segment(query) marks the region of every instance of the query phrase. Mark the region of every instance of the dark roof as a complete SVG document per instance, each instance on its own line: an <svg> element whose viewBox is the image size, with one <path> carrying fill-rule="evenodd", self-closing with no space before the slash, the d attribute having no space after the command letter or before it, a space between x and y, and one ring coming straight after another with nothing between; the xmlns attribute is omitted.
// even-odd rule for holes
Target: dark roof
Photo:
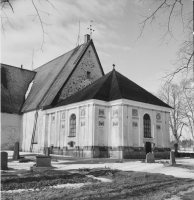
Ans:
<svg viewBox="0 0 194 200"><path fill-rule="evenodd" d="M42 106L50 105L60 89L69 78L75 69L80 60L91 43L93 47L98 59L102 72L103 76L104 74L103 70L102 68L92 40L90 40L90 41L79 46L72 50L53 60L40 67L35 70L37 73L34 80L33 85L26 101L22 109L22 112L25 112L37 109L44 107Z"/></svg>
<svg viewBox="0 0 194 200"><path fill-rule="evenodd" d="M79 91L73 95L55 105L54 107L57 107L66 105L83 101L91 99L96 99L106 101L111 101L121 99L126 99L141 102L160 106L165 107L171 108L171 107L150 93L141 87L124 76L118 72L114 70L112 70L112 71L97 80L90 85Z"/></svg>
<svg viewBox="0 0 194 200"><path fill-rule="evenodd" d="M36 72L8 65L4 64L1 64L1 112L9 113L13 113L20 114L20 111L25 99L25 95L27 90L30 83L33 79L36 73Z"/></svg>

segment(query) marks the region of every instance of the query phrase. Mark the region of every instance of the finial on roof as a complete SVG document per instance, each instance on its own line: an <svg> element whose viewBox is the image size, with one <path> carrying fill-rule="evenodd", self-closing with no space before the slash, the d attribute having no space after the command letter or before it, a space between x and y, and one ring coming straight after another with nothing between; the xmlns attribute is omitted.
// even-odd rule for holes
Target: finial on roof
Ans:
<svg viewBox="0 0 194 200"><path fill-rule="evenodd" d="M115 70L115 64L113 64L113 70Z"/></svg>
<svg viewBox="0 0 194 200"><path fill-rule="evenodd" d="M87 28L90 32L90 37L92 40L92 32L95 31L92 27L92 22L94 21L90 20L90 24L89 28Z"/></svg>

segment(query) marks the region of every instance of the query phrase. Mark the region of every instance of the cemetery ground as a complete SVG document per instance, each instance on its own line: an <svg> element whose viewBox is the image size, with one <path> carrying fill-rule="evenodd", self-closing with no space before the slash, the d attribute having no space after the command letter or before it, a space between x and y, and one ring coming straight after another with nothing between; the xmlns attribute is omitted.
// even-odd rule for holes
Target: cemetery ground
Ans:
<svg viewBox="0 0 194 200"><path fill-rule="evenodd" d="M36 159L36 155L28 153L21 153L19 154L25 158L18 160L12 160L13 151L8 152L8 166L9 170L1 170L1 199L11 200L42 199L48 200L55 199L112 199L116 200L125 199L134 199L155 200L166 199L174 197L174 199L184 199L183 192L193 194L194 188L194 158L176 158L176 164L172 166L169 164L169 160L156 160L155 163L145 163L144 160L137 160L125 159L121 160L115 159L87 159L52 155L52 161L51 159L52 168L39 168L33 167L33 171L30 171L30 167L34 166ZM188 200L193 198L193 197L188 198Z"/></svg>

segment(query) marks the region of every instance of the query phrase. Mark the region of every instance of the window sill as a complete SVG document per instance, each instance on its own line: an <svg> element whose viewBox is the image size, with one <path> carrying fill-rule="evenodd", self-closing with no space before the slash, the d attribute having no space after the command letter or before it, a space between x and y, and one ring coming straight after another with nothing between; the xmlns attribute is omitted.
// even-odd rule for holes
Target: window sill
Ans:
<svg viewBox="0 0 194 200"><path fill-rule="evenodd" d="M77 137L75 136L67 136L71 138L72 137Z"/></svg>

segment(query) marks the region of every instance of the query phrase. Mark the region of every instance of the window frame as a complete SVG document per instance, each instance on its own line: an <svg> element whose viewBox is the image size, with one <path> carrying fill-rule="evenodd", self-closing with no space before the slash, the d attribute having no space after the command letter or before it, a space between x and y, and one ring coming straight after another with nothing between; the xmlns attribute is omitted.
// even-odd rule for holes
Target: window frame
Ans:
<svg viewBox="0 0 194 200"><path fill-rule="evenodd" d="M69 137L76 137L76 115L75 114L71 114L69 124Z"/></svg>
<svg viewBox="0 0 194 200"><path fill-rule="evenodd" d="M147 114L145 114L143 118L143 126L144 134L144 138L152 138L151 131L151 119L149 115Z"/></svg>

